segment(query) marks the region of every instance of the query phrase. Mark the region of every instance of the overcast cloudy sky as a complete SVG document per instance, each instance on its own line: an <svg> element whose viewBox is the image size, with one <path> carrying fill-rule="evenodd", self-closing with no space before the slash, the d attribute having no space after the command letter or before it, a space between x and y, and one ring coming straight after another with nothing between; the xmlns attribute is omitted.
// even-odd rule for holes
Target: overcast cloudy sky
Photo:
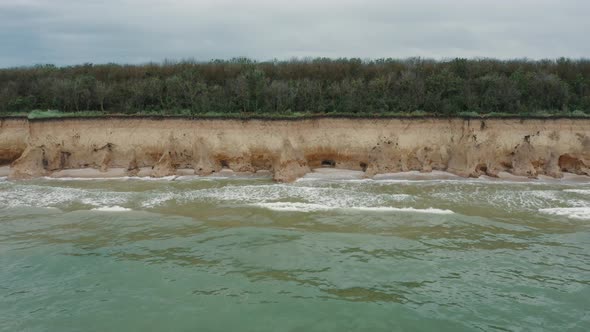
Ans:
<svg viewBox="0 0 590 332"><path fill-rule="evenodd" d="M199 60L245 56L261 60L312 56L376 58L385 57L402 58L416 56L437 58L462 57L531 58L590 57L590 0L363 0L245 0L241 1L211 0L0 0L0 67L51 63L61 65L84 63L137 63L188 58Z"/></svg>

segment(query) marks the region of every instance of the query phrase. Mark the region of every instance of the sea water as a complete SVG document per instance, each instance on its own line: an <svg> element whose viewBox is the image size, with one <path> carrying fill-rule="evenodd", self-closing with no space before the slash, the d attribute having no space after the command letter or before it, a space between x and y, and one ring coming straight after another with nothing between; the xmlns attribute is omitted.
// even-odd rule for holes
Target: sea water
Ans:
<svg viewBox="0 0 590 332"><path fill-rule="evenodd" d="M396 177L366 180L353 176L340 178L319 172L291 184L277 184L268 179L171 177L161 180L131 179L44 179L15 182L0 179L0 331L531 331L590 331L590 184L572 181L512 181L452 178L412 180Z"/></svg>

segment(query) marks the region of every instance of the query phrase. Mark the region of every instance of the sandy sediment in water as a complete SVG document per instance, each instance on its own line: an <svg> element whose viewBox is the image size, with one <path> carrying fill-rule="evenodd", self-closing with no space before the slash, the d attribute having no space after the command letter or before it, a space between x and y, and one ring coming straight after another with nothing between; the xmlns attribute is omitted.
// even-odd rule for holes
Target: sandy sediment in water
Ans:
<svg viewBox="0 0 590 332"><path fill-rule="evenodd" d="M66 119L28 121L23 119L1 119L0 136L0 162L11 165L9 173L10 178L26 178L44 176L76 176L76 169L92 169L95 173L110 176L134 176L207 175L229 169L238 172L270 171L276 181L293 181L315 168L324 166L362 171L367 178L380 174L413 171L425 172L446 171L463 177L492 176L508 173L518 176L535 177L542 176L561 177L564 172L590 176L590 120L580 119L494 119L480 120L450 119L340 119L330 118L295 120L239 120L120 118Z"/></svg>

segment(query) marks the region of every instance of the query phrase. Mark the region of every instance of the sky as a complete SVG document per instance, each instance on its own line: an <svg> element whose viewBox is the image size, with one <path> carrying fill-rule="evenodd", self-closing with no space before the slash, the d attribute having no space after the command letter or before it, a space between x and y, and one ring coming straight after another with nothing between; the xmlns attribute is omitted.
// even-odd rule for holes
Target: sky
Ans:
<svg viewBox="0 0 590 332"><path fill-rule="evenodd" d="M69 65L87 63L139 63L189 59L204 61L245 56L257 60L315 57L356 57L364 59L421 57L439 59L459 57L524 58L535 59L565 57L590 58L590 0L368 0L361 1L343 0L244 0L240 1L212 0L0 0L0 67L27 66L38 64Z"/></svg>

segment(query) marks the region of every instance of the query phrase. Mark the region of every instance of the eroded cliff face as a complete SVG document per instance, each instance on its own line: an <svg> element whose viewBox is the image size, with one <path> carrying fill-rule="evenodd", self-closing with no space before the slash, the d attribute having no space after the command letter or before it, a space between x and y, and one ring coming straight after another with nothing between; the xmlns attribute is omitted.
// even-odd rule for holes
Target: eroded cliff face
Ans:
<svg viewBox="0 0 590 332"><path fill-rule="evenodd" d="M0 119L0 166L9 164L20 157L27 147L28 129L28 121L25 119Z"/></svg>
<svg viewBox="0 0 590 332"><path fill-rule="evenodd" d="M159 177L177 174L178 169L193 169L195 174L206 175L227 168L240 172L271 171L277 181L292 181L314 168L323 166L364 171L368 177L382 173L416 170L426 172L442 169L468 178L486 174L494 177L501 171L532 177L542 174L560 178L563 171L590 176L590 120L518 120L510 119L474 120L450 119L319 119L280 121L250 120L206 120L107 118L102 119L71 119L36 121L28 123L24 120L3 120L0 130L0 160L12 163L11 178L22 178L48 175L58 170L90 167L105 171L112 167L125 168L128 175L136 175L142 168L151 167L151 176Z"/></svg>

